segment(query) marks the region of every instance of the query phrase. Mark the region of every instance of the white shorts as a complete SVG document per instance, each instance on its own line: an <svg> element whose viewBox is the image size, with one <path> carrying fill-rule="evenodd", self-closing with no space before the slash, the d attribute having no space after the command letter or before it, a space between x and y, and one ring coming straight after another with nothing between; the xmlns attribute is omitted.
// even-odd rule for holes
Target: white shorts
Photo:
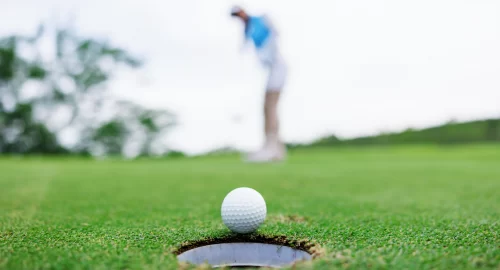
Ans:
<svg viewBox="0 0 500 270"><path fill-rule="evenodd" d="M267 92L279 92L284 88L286 81L288 72L288 68L286 63L281 55L278 55L275 59L269 66L269 75L267 84L266 89Z"/></svg>
<svg viewBox="0 0 500 270"><path fill-rule="evenodd" d="M269 75L267 84L266 88L267 92L279 92L284 88L287 77L288 69L287 65L283 57L279 51L276 41L273 37L262 47L258 51L258 56L262 64L269 69Z"/></svg>

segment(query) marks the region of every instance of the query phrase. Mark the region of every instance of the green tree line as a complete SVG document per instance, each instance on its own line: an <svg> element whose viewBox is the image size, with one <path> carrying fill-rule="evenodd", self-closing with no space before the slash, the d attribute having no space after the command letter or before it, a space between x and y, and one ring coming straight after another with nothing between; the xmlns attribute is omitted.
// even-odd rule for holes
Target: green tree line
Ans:
<svg viewBox="0 0 500 270"><path fill-rule="evenodd" d="M500 142L500 119L488 119L461 123L451 122L439 126L418 130L412 129L408 129L402 132L390 133L384 133L373 136L369 136L350 139L342 139L335 136L328 136L308 145L290 145L291 148L309 147L342 146L357 145L361 146L374 145L420 144L454 144L477 143Z"/></svg>

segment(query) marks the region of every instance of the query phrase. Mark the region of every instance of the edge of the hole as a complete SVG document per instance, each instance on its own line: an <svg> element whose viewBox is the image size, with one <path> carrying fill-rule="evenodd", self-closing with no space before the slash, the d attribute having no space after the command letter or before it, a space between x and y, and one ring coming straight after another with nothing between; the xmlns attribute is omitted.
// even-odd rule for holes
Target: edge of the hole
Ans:
<svg viewBox="0 0 500 270"><path fill-rule="evenodd" d="M243 235L234 234L230 235L217 238L210 238L204 239L197 241L187 242L182 244L177 248L172 253L177 256L189 250L200 247L205 246L216 244L235 243L255 243L270 244L286 246L296 249L304 251L310 254L314 259L320 257L324 253L322 248L316 243L312 242L309 240L292 240L283 235L277 236L268 236L255 234L247 235Z"/></svg>

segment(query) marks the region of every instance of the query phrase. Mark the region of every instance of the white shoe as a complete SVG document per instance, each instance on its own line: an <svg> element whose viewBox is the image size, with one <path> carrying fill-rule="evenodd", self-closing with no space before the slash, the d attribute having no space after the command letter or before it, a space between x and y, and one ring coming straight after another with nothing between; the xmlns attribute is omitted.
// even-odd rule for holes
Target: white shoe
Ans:
<svg viewBox="0 0 500 270"><path fill-rule="evenodd" d="M285 160L286 151L284 146L277 146L275 147L266 147L256 152L248 154L246 158L246 161L252 163L261 163L276 162L280 162Z"/></svg>

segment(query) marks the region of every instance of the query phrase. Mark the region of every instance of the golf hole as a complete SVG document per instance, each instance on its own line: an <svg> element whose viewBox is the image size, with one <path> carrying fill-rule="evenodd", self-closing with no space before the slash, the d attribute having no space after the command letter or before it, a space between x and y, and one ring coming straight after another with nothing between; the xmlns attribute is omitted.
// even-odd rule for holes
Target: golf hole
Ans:
<svg viewBox="0 0 500 270"><path fill-rule="evenodd" d="M250 242L237 242L233 243L222 243L206 245L187 250L177 255L178 262L182 262L197 265L208 264L214 268L225 267L270 267L275 268L286 267L298 262L312 260L313 256L306 251L279 244L258 243Z"/></svg>

